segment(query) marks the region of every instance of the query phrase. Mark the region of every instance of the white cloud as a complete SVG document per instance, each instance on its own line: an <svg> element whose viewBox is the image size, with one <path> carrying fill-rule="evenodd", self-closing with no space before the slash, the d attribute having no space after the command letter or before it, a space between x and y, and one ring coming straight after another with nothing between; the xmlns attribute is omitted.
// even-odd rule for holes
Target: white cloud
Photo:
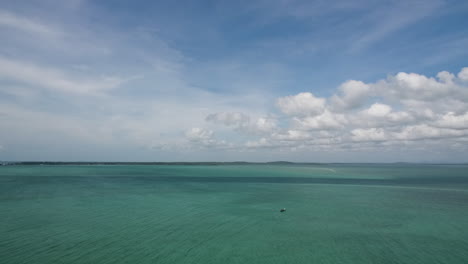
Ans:
<svg viewBox="0 0 468 264"><path fill-rule="evenodd" d="M387 116L389 121L391 122L400 123L409 123L414 121L415 119L413 116L406 112L402 111L398 112L393 112L391 113Z"/></svg>
<svg viewBox="0 0 468 264"><path fill-rule="evenodd" d="M186 131L185 135L190 145L184 147L187 149L192 147L195 148L204 148L215 149L219 148L226 149L230 147L230 144L226 143L225 141L216 139L213 131L211 130L196 127L190 129Z"/></svg>
<svg viewBox="0 0 468 264"><path fill-rule="evenodd" d="M267 138L261 138L257 141L249 141L245 144L247 148L265 148L273 146Z"/></svg>
<svg viewBox="0 0 468 264"><path fill-rule="evenodd" d="M442 71L437 74L437 78L442 82L445 83L452 84L454 79L455 79L455 75L446 71Z"/></svg>
<svg viewBox="0 0 468 264"><path fill-rule="evenodd" d="M300 141L309 140L312 138L312 134L308 131L300 130L288 130L282 133L277 133L272 135L272 138L276 140L296 141Z"/></svg>
<svg viewBox="0 0 468 264"><path fill-rule="evenodd" d="M220 112L222 113L217 113L208 115L206 118L207 121L213 122L219 124L223 124L227 126L239 127L243 127L247 126L250 122L250 118L249 116L242 113L234 112Z"/></svg>
<svg viewBox="0 0 468 264"><path fill-rule="evenodd" d="M0 26L10 27L19 30L35 34L42 36L46 35L47 36L57 36L61 34L60 31L52 27L37 21L32 20L26 17L20 16L16 14L11 13L4 10L0 10Z"/></svg>
<svg viewBox="0 0 468 264"><path fill-rule="evenodd" d="M252 127L254 131L265 132L273 131L277 127L276 120L272 118L268 118L262 117L260 118L258 118L252 125Z"/></svg>
<svg viewBox="0 0 468 264"><path fill-rule="evenodd" d="M463 67L465 68L462 68L460 72L458 74L458 78L463 81L468 81L468 67Z"/></svg>
<svg viewBox="0 0 468 264"><path fill-rule="evenodd" d="M437 79L418 74L401 72L384 80L366 84L358 81L348 81L338 87L339 93L334 95L330 98L317 98L309 93L303 93L278 99L277 105L291 125L279 127L271 133L265 133L259 141L251 141L245 146L255 148L312 148L316 146L335 146L334 149L345 148L362 148L365 143L365 149L369 150L378 146L394 147L407 145L410 141L416 144L426 144L427 140L437 141L452 140L454 146L468 137L468 104L465 99L464 94L468 87L462 84L463 73L456 75L444 71L437 74ZM379 102L372 102L371 98L376 98Z"/></svg>
<svg viewBox="0 0 468 264"><path fill-rule="evenodd" d="M351 80L342 84L338 89L340 94L338 95L334 95L331 99L331 103L333 108L339 110L344 110L356 108L362 106L370 95L370 86L360 81Z"/></svg>
<svg viewBox="0 0 468 264"><path fill-rule="evenodd" d="M367 24L371 25L368 30L364 35L358 34L356 39L352 44L352 50L358 50L381 40L403 28L407 27L407 26L425 18L435 12L444 5L444 1L436 0L426 0L422 6L419 1L391 1L384 5L378 4L376 8L370 11L364 18ZM377 1L374 3L381 3Z"/></svg>
<svg viewBox="0 0 468 264"><path fill-rule="evenodd" d="M330 130L343 128L343 127L348 121L344 115L340 114L336 114L327 110L319 115L300 118L293 118L293 122L294 126L300 129L309 130Z"/></svg>
<svg viewBox="0 0 468 264"><path fill-rule="evenodd" d="M434 123L435 126L443 128L462 129L468 129L468 112L465 113L461 115L456 115L456 114L452 112L448 112L437 119Z"/></svg>
<svg viewBox="0 0 468 264"><path fill-rule="evenodd" d="M365 111L371 116L376 117L384 117L388 115L392 110L393 109L389 106L384 104L377 103L374 103L370 108Z"/></svg>
<svg viewBox="0 0 468 264"><path fill-rule="evenodd" d="M394 133L394 138L401 140L414 140L431 139L450 138L454 138L468 135L468 131L457 130L453 129L438 128L430 126L426 124L420 124L404 127L401 132Z"/></svg>
<svg viewBox="0 0 468 264"><path fill-rule="evenodd" d="M272 131L276 128L276 120L273 118L265 117L261 117L254 119L247 115L242 113L236 112L218 112L220 113L209 114L205 119L206 121L215 123L216 124L221 124L226 126L231 127L239 131L250 133L262 133Z"/></svg>
<svg viewBox="0 0 468 264"><path fill-rule="evenodd" d="M208 130L200 128L191 128L190 130L186 131L185 136L191 141L201 141L212 140L213 138L214 133L212 130Z"/></svg>
<svg viewBox="0 0 468 264"><path fill-rule="evenodd" d="M369 129L355 129L351 131L353 141L383 141L387 139L385 132L383 129L375 128L371 128Z"/></svg>
<svg viewBox="0 0 468 264"><path fill-rule="evenodd" d="M124 79L110 76L105 76L92 80L83 80L79 78L70 78L61 70L44 66L40 66L27 62L9 59L0 57L0 78L34 86L39 86L43 88L66 93L85 94L98 94L114 88L118 86L125 81Z"/></svg>
<svg viewBox="0 0 468 264"><path fill-rule="evenodd" d="M430 78L420 74L400 72L394 76L390 76L388 79L372 84L373 89L381 96L383 96L397 100L402 100L404 104L407 101L432 101L450 97L459 92L459 87L451 82L450 79L445 72L439 74L440 82L434 78Z"/></svg>
<svg viewBox="0 0 468 264"><path fill-rule="evenodd" d="M313 116L321 114L324 110L326 101L324 98L315 97L312 93L306 92L304 93L300 93L296 95L292 96L288 96L277 99L277 104L281 111L287 115L296 116Z"/></svg>

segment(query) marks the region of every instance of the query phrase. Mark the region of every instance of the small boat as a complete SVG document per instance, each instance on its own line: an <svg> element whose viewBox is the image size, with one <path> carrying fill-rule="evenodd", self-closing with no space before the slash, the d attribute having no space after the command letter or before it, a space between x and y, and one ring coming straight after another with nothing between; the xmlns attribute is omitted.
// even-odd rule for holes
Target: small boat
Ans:
<svg viewBox="0 0 468 264"><path fill-rule="evenodd" d="M280 212L285 212L286 210L286 208L282 208L281 210L280 208Z"/></svg>

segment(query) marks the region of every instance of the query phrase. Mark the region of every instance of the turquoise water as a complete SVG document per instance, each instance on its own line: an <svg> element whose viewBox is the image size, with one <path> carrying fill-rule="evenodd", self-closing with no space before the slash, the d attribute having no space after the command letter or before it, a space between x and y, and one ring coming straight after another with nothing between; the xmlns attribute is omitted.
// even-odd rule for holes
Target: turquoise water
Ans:
<svg viewBox="0 0 468 264"><path fill-rule="evenodd" d="M247 263L468 263L468 165L380 165L356 164L352 165L320 165L162 166L96 166L0 166L0 263ZM287 207L287 212L280 213L279 208Z"/></svg>

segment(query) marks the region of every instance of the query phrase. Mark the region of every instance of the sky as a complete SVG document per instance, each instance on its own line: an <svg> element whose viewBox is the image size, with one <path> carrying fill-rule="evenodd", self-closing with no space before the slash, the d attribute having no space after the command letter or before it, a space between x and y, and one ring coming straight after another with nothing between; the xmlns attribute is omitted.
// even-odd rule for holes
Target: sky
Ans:
<svg viewBox="0 0 468 264"><path fill-rule="evenodd" d="M281 160L307 162L468 162L468 0L344 0L328 1L270 0L230 1L70 0L66 1L40 0L12 1L0 0L0 161L274 161Z"/></svg>

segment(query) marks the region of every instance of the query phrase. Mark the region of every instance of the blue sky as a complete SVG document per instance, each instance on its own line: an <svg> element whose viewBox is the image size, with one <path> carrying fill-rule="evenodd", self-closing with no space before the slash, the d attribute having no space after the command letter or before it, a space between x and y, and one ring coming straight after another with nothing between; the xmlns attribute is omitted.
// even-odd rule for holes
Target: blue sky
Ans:
<svg viewBox="0 0 468 264"><path fill-rule="evenodd" d="M416 1L290 1L284 0L262 1L43 1L1 1L0 9L0 160L129 161L225 161L236 160L259 161L277 160L334 162L374 162L397 161L430 162L468 162L468 122L468 2L436 0Z"/></svg>

